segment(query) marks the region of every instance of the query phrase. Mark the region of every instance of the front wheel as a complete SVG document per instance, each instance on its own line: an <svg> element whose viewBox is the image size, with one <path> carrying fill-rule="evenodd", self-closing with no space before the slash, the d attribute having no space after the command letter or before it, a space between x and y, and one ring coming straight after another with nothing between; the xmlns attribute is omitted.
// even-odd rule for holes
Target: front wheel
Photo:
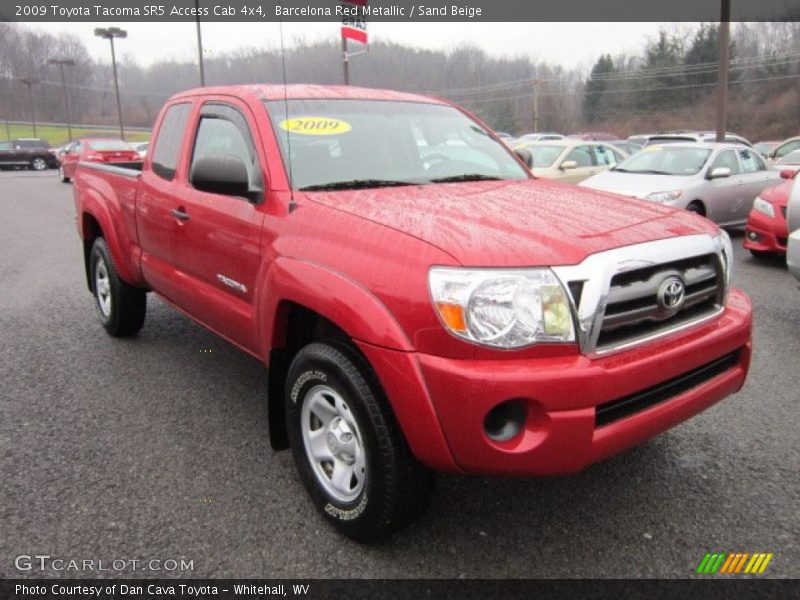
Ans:
<svg viewBox="0 0 800 600"><path fill-rule="evenodd" d="M30 166L33 170L37 171L41 171L46 170L48 166L47 162L44 158L40 157L36 157L31 160Z"/></svg>
<svg viewBox="0 0 800 600"><path fill-rule="evenodd" d="M93 294L101 322L109 334L115 337L121 337L133 335L140 330L144 323L146 312L146 291L130 285L120 279L107 245L103 238L97 238L93 245L90 256L90 274Z"/></svg>
<svg viewBox="0 0 800 600"><path fill-rule="evenodd" d="M301 478L312 500L327 521L348 537L363 542L373 541L387 536L417 519L425 511L433 489L434 475L412 456L377 381L368 364L355 350L344 344L312 343L301 350L293 360L288 373L285 398L288 433L294 459Z"/></svg>

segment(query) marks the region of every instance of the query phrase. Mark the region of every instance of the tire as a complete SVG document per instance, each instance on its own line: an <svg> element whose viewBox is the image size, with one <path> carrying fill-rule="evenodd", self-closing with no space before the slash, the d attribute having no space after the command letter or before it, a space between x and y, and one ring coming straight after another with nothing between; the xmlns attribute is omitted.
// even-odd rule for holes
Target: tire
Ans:
<svg viewBox="0 0 800 600"><path fill-rule="evenodd" d="M693 213L697 214L701 216L705 216L706 212L702 204L697 201L693 201L687 206L686 210Z"/></svg>
<svg viewBox="0 0 800 600"><path fill-rule="evenodd" d="M146 291L130 285L120 279L104 238L97 238L93 245L90 256L90 278L92 291L101 321L107 332L114 337L123 337L136 334L143 326L146 314Z"/></svg>
<svg viewBox="0 0 800 600"><path fill-rule="evenodd" d="M371 542L385 537L417 520L426 509L433 491L434 474L412 456L374 374L362 356L347 345L338 343L312 343L300 350L291 363L287 378L285 401L288 437L299 475L311 499L325 519L344 535L359 542ZM315 450L314 439L319 440Z"/></svg>
<svg viewBox="0 0 800 600"><path fill-rule="evenodd" d="M48 166L47 160L41 157L35 157L31 159L30 166L32 170L39 171L47 170Z"/></svg>
<svg viewBox="0 0 800 600"><path fill-rule="evenodd" d="M58 169L59 176L62 182L65 183L69 183L71 179L64 174L63 166L59 166Z"/></svg>

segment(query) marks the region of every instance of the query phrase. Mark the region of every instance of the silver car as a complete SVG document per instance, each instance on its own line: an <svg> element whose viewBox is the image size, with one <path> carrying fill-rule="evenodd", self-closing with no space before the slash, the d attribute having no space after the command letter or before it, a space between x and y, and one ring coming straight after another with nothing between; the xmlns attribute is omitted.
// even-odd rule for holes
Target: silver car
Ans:
<svg viewBox="0 0 800 600"><path fill-rule="evenodd" d="M723 226L733 226L745 223L755 198L762 190L779 182L781 174L768 168L760 155L751 149L738 144L721 143L676 143L650 146L605 172L588 178L579 185L685 209L701 214Z"/></svg>
<svg viewBox="0 0 800 600"><path fill-rule="evenodd" d="M787 249L787 265L792 274L800 281L800 186L795 180L789 198L787 210L787 222L789 234Z"/></svg>

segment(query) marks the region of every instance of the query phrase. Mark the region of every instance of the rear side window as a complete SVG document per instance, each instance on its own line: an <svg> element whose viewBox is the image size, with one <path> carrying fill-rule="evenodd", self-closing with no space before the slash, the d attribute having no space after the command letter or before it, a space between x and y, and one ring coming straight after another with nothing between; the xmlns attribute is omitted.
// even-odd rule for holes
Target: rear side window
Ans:
<svg viewBox="0 0 800 600"><path fill-rule="evenodd" d="M190 103L174 104L168 108L161 125L158 136L155 142L155 148L152 154L152 169L159 177L169 180L174 178L184 133L190 112L191 107Z"/></svg>

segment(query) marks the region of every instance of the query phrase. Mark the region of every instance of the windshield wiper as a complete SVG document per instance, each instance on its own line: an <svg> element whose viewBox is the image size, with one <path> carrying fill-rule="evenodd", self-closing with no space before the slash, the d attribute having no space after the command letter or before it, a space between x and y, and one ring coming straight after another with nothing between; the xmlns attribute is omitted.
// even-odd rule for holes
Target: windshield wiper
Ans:
<svg viewBox="0 0 800 600"><path fill-rule="evenodd" d="M654 170L638 170L616 169L616 168L612 170L622 172L638 174L644 174L665 175L674 175L674 173L664 171Z"/></svg>
<svg viewBox="0 0 800 600"><path fill-rule="evenodd" d="M394 180L368 179L355 179L350 180L317 184L299 188L302 191L333 191L338 190L361 189L384 187L389 187L415 185L413 182Z"/></svg>
<svg viewBox="0 0 800 600"><path fill-rule="evenodd" d="M459 182L480 181L499 181L503 179L495 176L484 175L476 173L468 173L468 174L439 178L431 179L430 182L435 183Z"/></svg>

